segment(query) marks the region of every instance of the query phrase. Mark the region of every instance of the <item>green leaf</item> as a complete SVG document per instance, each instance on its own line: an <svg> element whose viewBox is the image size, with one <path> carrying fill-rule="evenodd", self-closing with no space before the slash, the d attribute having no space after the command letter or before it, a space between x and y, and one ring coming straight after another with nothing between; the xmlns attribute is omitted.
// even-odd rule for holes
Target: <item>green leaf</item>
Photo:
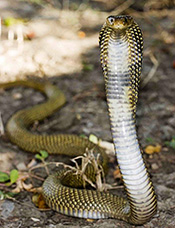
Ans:
<svg viewBox="0 0 175 228"><path fill-rule="evenodd" d="M48 152L44 150L41 150L40 153L43 159L46 159L48 156Z"/></svg>
<svg viewBox="0 0 175 228"><path fill-rule="evenodd" d="M19 176L19 174L18 170L14 169L12 171L11 169L10 176L10 180L11 184L15 183L17 180Z"/></svg>
<svg viewBox="0 0 175 228"><path fill-rule="evenodd" d="M36 153L35 158L42 161L48 157L48 152L43 150L42 151L41 149L40 154L37 154Z"/></svg>
<svg viewBox="0 0 175 228"><path fill-rule="evenodd" d="M165 145L169 146L170 142L169 141L165 141Z"/></svg>
<svg viewBox="0 0 175 228"><path fill-rule="evenodd" d="M146 142L150 143L154 143L154 139L150 138L152 137L147 137L146 140Z"/></svg>
<svg viewBox="0 0 175 228"><path fill-rule="evenodd" d="M83 70L86 71L92 71L94 68L95 67L91 64L83 63Z"/></svg>
<svg viewBox="0 0 175 228"><path fill-rule="evenodd" d="M10 180L10 178L8 174L0 171L0 182L5 182Z"/></svg>
<svg viewBox="0 0 175 228"><path fill-rule="evenodd" d="M35 158L42 161L43 159L41 155L37 154L36 153Z"/></svg>
<svg viewBox="0 0 175 228"><path fill-rule="evenodd" d="M3 22L5 26L8 26L6 27L11 26L17 24L23 24L24 22L24 20L20 18L16 19L18 18L8 17L6 18L4 18Z"/></svg>
<svg viewBox="0 0 175 228"><path fill-rule="evenodd" d="M5 195L1 190L0 192L0 200L1 200L5 199Z"/></svg>
<svg viewBox="0 0 175 228"><path fill-rule="evenodd" d="M0 192L0 200L3 200L7 198L11 198L18 194L18 193L9 192L5 193L1 191Z"/></svg>
<svg viewBox="0 0 175 228"><path fill-rule="evenodd" d="M91 134L89 137L89 141L90 141L96 144L98 143L98 139L95 135Z"/></svg>
<svg viewBox="0 0 175 228"><path fill-rule="evenodd" d="M17 195L18 193L9 192L4 195L8 198L9 197L13 197Z"/></svg>
<svg viewBox="0 0 175 228"><path fill-rule="evenodd" d="M169 146L173 148L174 150L175 148L175 139L173 139L169 142Z"/></svg>
<svg viewBox="0 0 175 228"><path fill-rule="evenodd" d="M79 136L83 138L87 138L88 137L84 134L80 134Z"/></svg>
<svg viewBox="0 0 175 228"><path fill-rule="evenodd" d="M166 145L174 149L175 149L175 140L174 135L171 141L166 141L165 144Z"/></svg>

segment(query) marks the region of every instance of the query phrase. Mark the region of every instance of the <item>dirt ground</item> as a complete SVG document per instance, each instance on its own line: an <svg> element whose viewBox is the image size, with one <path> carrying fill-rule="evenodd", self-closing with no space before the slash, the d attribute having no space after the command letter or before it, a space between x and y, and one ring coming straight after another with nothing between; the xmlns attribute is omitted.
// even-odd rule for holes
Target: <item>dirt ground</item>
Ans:
<svg viewBox="0 0 175 228"><path fill-rule="evenodd" d="M133 16L142 29L144 38L144 58L137 114L138 138L143 149L150 145L158 144L162 147L159 153L148 154L144 153L144 157L154 185L158 201L158 213L149 223L139 227L150 228L175 228L175 148L171 142L175 132L175 92L175 5L174 1L162 0L146 1L96 1L37 1L32 1L0 0L0 14L2 18L2 31L0 47L0 82L10 81L28 76L35 76L47 78L65 92L68 103L59 111L36 127L36 131L40 133L44 132L51 133L68 133L89 135L93 134L105 141L112 142L106 103L103 78L99 58L98 33L107 16L113 14L128 14ZM12 200L0 200L0 227L26 228L30 227L59 228L77 228L82 227L87 228L91 227L95 228L102 227L110 228L117 227L135 227L124 222L112 219L91 221L64 216L51 210L41 212L32 202L32 192L22 191ZM20 88L0 91L0 111L4 125L10 116L16 111L43 101L45 99L40 93L30 89ZM27 166L34 157L34 155L23 151L10 143L4 135L0 139L0 171L8 172L12 169L25 170ZM115 182L113 174L116 165L112 157L110 164L110 169L107 181L111 183ZM69 158L49 156L49 161L68 161ZM10 18L18 18L19 21L12 23ZM0 185L0 191L4 190L4 184ZM41 185L40 181L35 180L37 186ZM9 20L12 25L6 26ZM24 34L25 40L21 40Z"/></svg>

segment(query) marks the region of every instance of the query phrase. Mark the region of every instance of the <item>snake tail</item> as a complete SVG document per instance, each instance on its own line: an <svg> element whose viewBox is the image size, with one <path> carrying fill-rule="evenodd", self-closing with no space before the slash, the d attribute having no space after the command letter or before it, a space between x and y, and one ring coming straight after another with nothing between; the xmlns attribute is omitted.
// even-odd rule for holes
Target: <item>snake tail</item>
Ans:
<svg viewBox="0 0 175 228"><path fill-rule="evenodd" d="M112 135L117 159L120 169L130 205L131 213L129 220L130 223L138 224L142 224L148 221L156 212L157 206L155 193L143 160L137 137L135 123L135 116L141 70L142 62L142 56L143 42L141 30L131 16L109 16L106 21L100 33L100 38L101 60L105 80L106 94L111 126Z"/></svg>
<svg viewBox="0 0 175 228"><path fill-rule="evenodd" d="M46 150L50 154L64 154L70 156L76 156L81 155L85 153L87 149L91 150L93 149L105 157L104 161L107 157L103 149L99 147L85 138L74 135L61 134L57 135L41 135L30 132L28 128L36 121L42 120L53 113L60 108L65 104L66 100L65 96L61 90L47 81L35 79L31 79L24 81L17 81L1 84L0 83L0 88L8 89L12 87L19 86L29 87L38 90L43 93L47 97L47 101L43 103L18 111L8 120L6 127L6 132L10 140L15 144L26 151L36 153L42 150ZM105 165L108 162L104 162Z"/></svg>

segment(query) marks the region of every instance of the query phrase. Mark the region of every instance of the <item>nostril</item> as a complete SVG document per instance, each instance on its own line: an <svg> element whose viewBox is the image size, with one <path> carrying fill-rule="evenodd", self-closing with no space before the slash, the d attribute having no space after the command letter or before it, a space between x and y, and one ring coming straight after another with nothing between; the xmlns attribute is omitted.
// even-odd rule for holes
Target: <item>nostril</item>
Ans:
<svg viewBox="0 0 175 228"><path fill-rule="evenodd" d="M123 25L127 24L127 18L125 17L122 19Z"/></svg>

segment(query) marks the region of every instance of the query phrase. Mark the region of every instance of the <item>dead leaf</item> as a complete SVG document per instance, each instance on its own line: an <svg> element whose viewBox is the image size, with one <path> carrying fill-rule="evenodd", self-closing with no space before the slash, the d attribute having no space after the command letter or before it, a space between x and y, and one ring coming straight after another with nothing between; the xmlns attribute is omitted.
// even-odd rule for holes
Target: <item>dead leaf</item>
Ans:
<svg viewBox="0 0 175 228"><path fill-rule="evenodd" d="M115 171L113 173L114 178L117 179L121 179L122 176L121 175L119 167L117 167Z"/></svg>
<svg viewBox="0 0 175 228"><path fill-rule="evenodd" d="M22 94L21 93L17 93L17 92L13 94L13 98L16 100L18 100L22 98Z"/></svg>
<svg viewBox="0 0 175 228"><path fill-rule="evenodd" d="M144 149L146 150L144 150L146 154L160 153L158 152L160 152L162 147L160 146L162 145L156 144L155 146L151 145L149 145Z"/></svg>
<svg viewBox="0 0 175 228"><path fill-rule="evenodd" d="M173 67L175 70L175 59L173 62Z"/></svg>
<svg viewBox="0 0 175 228"><path fill-rule="evenodd" d="M99 146L105 149L107 154L112 155L114 155L115 154L114 145L113 143L105 141L99 140Z"/></svg>
<svg viewBox="0 0 175 228"><path fill-rule="evenodd" d="M158 144L155 146L155 150L153 150L157 153L159 153L160 152L162 147L160 147L162 146Z"/></svg>
<svg viewBox="0 0 175 228"><path fill-rule="evenodd" d="M31 31L25 34L25 38L28 40L31 40L35 38L36 36L35 32Z"/></svg>
<svg viewBox="0 0 175 228"><path fill-rule="evenodd" d="M78 32L78 37L81 38L85 38L86 35L85 32L81 31Z"/></svg>
<svg viewBox="0 0 175 228"><path fill-rule="evenodd" d="M154 162L151 166L152 169L155 170L159 169L159 166L155 163Z"/></svg>
<svg viewBox="0 0 175 228"><path fill-rule="evenodd" d="M37 163L36 159L32 159L27 166L28 169L29 167L29 169L37 165Z"/></svg>
<svg viewBox="0 0 175 228"><path fill-rule="evenodd" d="M87 222L94 222L94 219L86 219Z"/></svg>
<svg viewBox="0 0 175 228"><path fill-rule="evenodd" d="M46 204L42 194L41 193L37 194L39 193L36 194L36 192L32 197L32 201L37 208L38 206L38 208L43 210L44 209L48 209L49 208Z"/></svg>

